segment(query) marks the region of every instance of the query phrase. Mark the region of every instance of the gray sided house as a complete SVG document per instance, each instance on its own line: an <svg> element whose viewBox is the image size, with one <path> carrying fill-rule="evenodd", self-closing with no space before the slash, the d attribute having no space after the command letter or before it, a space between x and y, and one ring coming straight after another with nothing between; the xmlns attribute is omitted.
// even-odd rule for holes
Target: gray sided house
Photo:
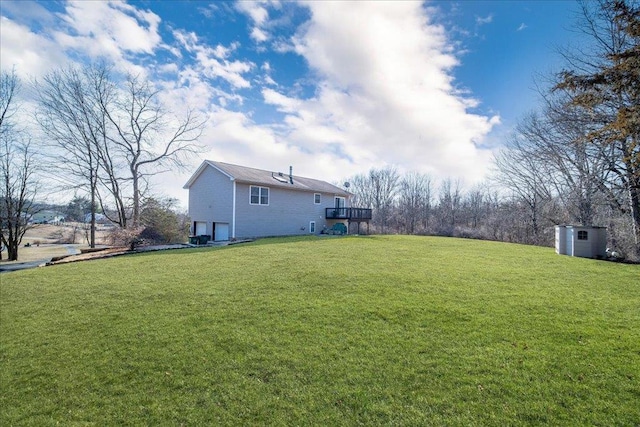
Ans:
<svg viewBox="0 0 640 427"><path fill-rule="evenodd" d="M189 214L191 218L191 234L200 236L209 235L211 240L217 241L261 237L313 234L318 234L339 222L346 223L352 220L360 221L362 216L371 218L371 211L360 209L352 210L349 206L350 193L324 181L292 175L291 168L289 174L274 172L214 161L204 161L185 185L184 188L189 190Z"/></svg>

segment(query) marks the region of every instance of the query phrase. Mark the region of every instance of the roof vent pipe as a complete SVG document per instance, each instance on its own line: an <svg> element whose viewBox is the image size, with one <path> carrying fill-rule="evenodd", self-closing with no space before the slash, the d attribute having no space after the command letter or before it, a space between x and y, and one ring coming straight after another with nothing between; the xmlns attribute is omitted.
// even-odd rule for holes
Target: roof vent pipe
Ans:
<svg viewBox="0 0 640 427"><path fill-rule="evenodd" d="M290 166L289 169L289 179L291 184L295 183L293 181L292 169L292 166Z"/></svg>

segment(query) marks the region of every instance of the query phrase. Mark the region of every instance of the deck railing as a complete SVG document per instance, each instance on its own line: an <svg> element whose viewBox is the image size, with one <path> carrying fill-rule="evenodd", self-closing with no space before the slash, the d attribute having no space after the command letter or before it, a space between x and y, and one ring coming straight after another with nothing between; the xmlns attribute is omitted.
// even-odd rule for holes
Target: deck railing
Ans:
<svg viewBox="0 0 640 427"><path fill-rule="evenodd" d="M334 207L335 208L326 208L326 219L346 219L356 221L366 221L372 219L372 209L362 208L350 208L342 207L338 208Z"/></svg>

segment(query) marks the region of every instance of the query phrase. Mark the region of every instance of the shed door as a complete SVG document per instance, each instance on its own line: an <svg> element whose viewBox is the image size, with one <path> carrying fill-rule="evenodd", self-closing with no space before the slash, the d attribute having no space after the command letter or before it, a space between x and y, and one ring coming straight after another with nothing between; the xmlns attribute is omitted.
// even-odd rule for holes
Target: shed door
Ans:
<svg viewBox="0 0 640 427"><path fill-rule="evenodd" d="M229 224L227 223L215 223L215 236L214 240L217 241L228 241L229 239Z"/></svg>

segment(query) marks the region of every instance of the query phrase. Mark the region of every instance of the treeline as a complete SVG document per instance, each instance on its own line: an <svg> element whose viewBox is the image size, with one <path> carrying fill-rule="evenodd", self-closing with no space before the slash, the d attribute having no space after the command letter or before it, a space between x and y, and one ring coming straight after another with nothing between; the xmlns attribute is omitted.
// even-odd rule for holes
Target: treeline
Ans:
<svg viewBox="0 0 640 427"><path fill-rule="evenodd" d="M514 132L495 156L495 172L487 184L464 190L459 181L445 179L436 188L430 176L411 173L401 177L394 168L373 169L367 174L352 177L355 206L374 208L374 231L384 233L419 233L480 238L551 246L554 235L553 226L559 224L608 226L609 244L632 260L640 260L640 8L636 1L602 1L581 3L581 18L576 27L584 36L585 49L563 52L566 66L561 72L549 76L548 84L539 90L541 101L539 109L521 119Z"/></svg>
<svg viewBox="0 0 640 427"><path fill-rule="evenodd" d="M529 196L517 191L505 190L499 182L502 178L498 172L486 182L467 188L460 181L449 178L438 181L429 175L413 172L402 175L393 166L380 169L371 169L368 173L351 176L349 191L353 193L352 207L373 208L373 217L368 230L370 234L400 234L433 235L469 238L548 246L554 246L555 225L562 224L586 225L579 217L579 199L555 194ZM603 198L592 204L591 225L607 226L610 245L634 259L633 250L632 228L629 217L612 208ZM367 225L361 225L361 232L367 232Z"/></svg>

